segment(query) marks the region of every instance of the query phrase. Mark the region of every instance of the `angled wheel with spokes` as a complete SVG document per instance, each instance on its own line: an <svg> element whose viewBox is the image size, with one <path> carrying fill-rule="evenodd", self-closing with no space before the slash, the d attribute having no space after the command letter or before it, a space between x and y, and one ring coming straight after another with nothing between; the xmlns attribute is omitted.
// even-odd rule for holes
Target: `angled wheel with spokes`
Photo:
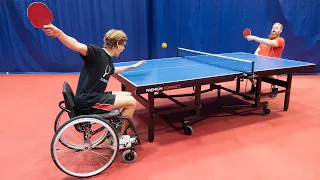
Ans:
<svg viewBox="0 0 320 180"><path fill-rule="evenodd" d="M119 142L117 133L111 124L99 118L92 116L78 116L62 124L56 131L51 143L51 155L55 164L60 170L69 175L76 177L88 177L97 175L107 169L114 161L119 150ZM81 132L74 130L76 126L81 127ZM61 139L68 140L61 143ZM62 144L68 141L68 144ZM106 137L102 139L103 135Z"/></svg>

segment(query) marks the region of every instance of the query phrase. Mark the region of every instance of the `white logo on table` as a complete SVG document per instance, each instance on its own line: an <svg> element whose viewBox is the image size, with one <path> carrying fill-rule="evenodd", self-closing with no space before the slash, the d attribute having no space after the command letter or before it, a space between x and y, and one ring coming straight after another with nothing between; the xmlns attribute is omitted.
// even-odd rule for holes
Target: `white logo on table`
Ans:
<svg viewBox="0 0 320 180"><path fill-rule="evenodd" d="M146 89L146 92L155 92L168 90L177 89L178 89L182 86L179 84L175 85L170 85L162 87L159 87Z"/></svg>
<svg viewBox="0 0 320 180"><path fill-rule="evenodd" d="M153 92L162 91L163 89L163 87L155 87L157 88L152 88L146 89L146 92Z"/></svg>

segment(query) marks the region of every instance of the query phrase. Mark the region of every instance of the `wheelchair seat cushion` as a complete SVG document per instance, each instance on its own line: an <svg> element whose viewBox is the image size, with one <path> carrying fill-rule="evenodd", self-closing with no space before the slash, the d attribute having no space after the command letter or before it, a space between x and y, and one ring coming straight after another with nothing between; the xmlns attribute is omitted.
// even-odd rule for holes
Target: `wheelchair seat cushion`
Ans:
<svg viewBox="0 0 320 180"><path fill-rule="evenodd" d="M97 114L99 116L105 119L111 118L114 117L122 115L121 114L119 110L117 109L115 109L107 113Z"/></svg>

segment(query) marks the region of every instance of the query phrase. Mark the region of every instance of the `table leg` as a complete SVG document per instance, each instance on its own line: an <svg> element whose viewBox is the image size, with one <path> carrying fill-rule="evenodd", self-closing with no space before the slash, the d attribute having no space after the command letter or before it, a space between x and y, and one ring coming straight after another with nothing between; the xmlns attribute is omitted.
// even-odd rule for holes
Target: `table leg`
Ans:
<svg viewBox="0 0 320 180"><path fill-rule="evenodd" d="M238 76L236 86L236 92L239 93L240 91L240 78Z"/></svg>
<svg viewBox="0 0 320 180"><path fill-rule="evenodd" d="M290 73L289 75L288 73L287 80L287 84L285 96L284 109L284 111L287 111L289 106L290 94L291 89L292 77L292 73Z"/></svg>
<svg viewBox="0 0 320 180"><path fill-rule="evenodd" d="M255 108L260 108L260 104L261 106L260 101L261 89L262 77L260 76L258 76L256 84L256 88L255 99Z"/></svg>
<svg viewBox="0 0 320 180"><path fill-rule="evenodd" d="M149 118L148 127L148 140L149 142L153 142L154 140L154 118L155 114L154 109L154 93L152 92L153 93L148 93L148 120Z"/></svg>
<svg viewBox="0 0 320 180"><path fill-rule="evenodd" d="M196 119L198 120L200 118L200 114L201 104L200 105L201 101L200 103L201 95L201 85L196 85L195 88L195 97L196 113Z"/></svg>

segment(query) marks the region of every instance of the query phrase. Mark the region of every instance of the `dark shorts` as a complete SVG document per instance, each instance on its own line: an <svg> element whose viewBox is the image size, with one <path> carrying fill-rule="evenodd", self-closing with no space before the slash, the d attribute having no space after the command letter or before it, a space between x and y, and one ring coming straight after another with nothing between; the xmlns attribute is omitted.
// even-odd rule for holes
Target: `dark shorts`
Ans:
<svg viewBox="0 0 320 180"><path fill-rule="evenodd" d="M94 102L92 106L89 107L77 108L77 114L81 115L88 114L99 114L106 113L110 112L113 108L113 107L115 100L115 95L110 92L105 92L104 94L99 96L100 97L94 98Z"/></svg>

